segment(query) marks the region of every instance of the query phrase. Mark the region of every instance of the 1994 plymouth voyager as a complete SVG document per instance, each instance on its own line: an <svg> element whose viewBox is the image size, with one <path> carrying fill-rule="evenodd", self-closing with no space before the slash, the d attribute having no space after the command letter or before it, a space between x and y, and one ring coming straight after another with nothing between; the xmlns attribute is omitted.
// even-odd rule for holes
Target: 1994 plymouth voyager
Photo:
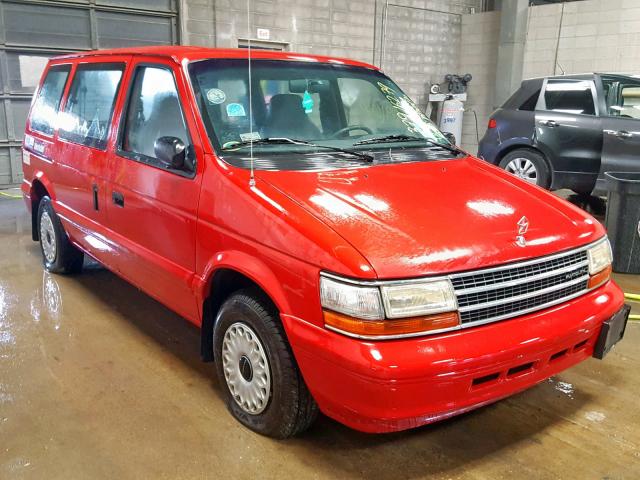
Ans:
<svg viewBox="0 0 640 480"><path fill-rule="evenodd" d="M454 148L394 82L373 66L349 60L281 52L220 50L186 47L147 47L134 49L87 52L51 59L32 103L23 146L24 197L32 215L33 239L40 241L45 268L51 272L78 273L86 253L201 328L201 352L204 360L213 360L230 412L244 425L263 434L284 439L308 428L319 411L355 429L368 432L388 432L416 427L483 406L527 388L591 356L601 358L622 337L628 313L621 290L611 279L611 250L603 227L587 213L529 183Z"/></svg>

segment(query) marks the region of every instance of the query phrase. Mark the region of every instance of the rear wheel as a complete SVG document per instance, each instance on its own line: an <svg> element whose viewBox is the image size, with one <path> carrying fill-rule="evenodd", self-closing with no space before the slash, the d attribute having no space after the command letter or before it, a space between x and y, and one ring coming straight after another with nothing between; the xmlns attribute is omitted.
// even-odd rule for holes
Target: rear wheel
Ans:
<svg viewBox="0 0 640 480"><path fill-rule="evenodd" d="M53 209L50 198L45 196L39 203L37 220L38 232L43 260L43 265L47 271L55 273L78 273L82 270L82 266L84 257L83 253L74 246L70 241L58 217Z"/></svg>
<svg viewBox="0 0 640 480"><path fill-rule="evenodd" d="M525 149L517 149L507 154L501 161L499 166L507 171L524 180L544 188L548 189L550 185L550 172L547 163L541 154L533 150Z"/></svg>
<svg viewBox="0 0 640 480"><path fill-rule="evenodd" d="M249 428L261 434L276 438L285 438L293 436L307 429L317 417L318 408L306 386L297 366L276 311L264 296L254 290L241 290L226 300L219 311L214 330L214 344L217 375L229 410L236 419Z"/></svg>

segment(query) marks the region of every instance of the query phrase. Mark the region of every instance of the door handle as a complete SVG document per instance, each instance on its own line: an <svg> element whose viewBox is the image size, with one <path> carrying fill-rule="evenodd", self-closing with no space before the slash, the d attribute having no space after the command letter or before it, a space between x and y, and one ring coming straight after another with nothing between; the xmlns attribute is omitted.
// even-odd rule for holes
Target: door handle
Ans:
<svg viewBox="0 0 640 480"><path fill-rule="evenodd" d="M559 125L556 121L552 120L548 120L544 121L540 121L539 124L544 126L551 127L551 128L559 126Z"/></svg>
<svg viewBox="0 0 640 480"><path fill-rule="evenodd" d="M120 207L124 207L124 197L122 193L116 191L112 191L112 199L114 204Z"/></svg>
<svg viewBox="0 0 640 480"><path fill-rule="evenodd" d="M92 187L93 200L93 204L94 210L98 211L99 210L98 191L98 186L95 184L93 184Z"/></svg>
<svg viewBox="0 0 640 480"><path fill-rule="evenodd" d="M604 130L604 133L613 136L620 138L630 138L634 135L632 133L625 130L615 131L617 130Z"/></svg>

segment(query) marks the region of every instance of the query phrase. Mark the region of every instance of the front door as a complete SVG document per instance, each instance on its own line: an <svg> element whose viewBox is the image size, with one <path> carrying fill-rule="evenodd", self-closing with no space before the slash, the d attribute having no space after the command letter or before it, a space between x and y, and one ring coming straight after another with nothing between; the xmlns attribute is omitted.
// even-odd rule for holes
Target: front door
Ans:
<svg viewBox="0 0 640 480"><path fill-rule="evenodd" d="M603 147L601 167L596 189L600 194L607 190L603 174L609 171L626 172L640 172L640 80L626 77L608 76L603 76L602 80L604 96L606 100L606 114L603 118Z"/></svg>
<svg viewBox="0 0 640 480"><path fill-rule="evenodd" d="M128 93L121 109L117 142L109 160L108 221L120 253L118 271L142 289L189 320L198 322L198 308L191 288L195 267L196 221L202 169L196 162L198 141L192 118L184 114L191 111L182 107L186 86L179 70L169 62L141 58L133 67L128 84ZM169 168L156 157L154 145L159 137L179 138L187 147L187 165L180 169Z"/></svg>
<svg viewBox="0 0 640 480"><path fill-rule="evenodd" d="M534 142L543 152L551 164L554 172L552 188L569 188L578 191L590 192L594 185L600 168L600 158L602 146L602 132L601 119L597 115L595 97L595 85L593 80L565 79L547 79L543 86L543 93L540 97L536 109Z"/></svg>

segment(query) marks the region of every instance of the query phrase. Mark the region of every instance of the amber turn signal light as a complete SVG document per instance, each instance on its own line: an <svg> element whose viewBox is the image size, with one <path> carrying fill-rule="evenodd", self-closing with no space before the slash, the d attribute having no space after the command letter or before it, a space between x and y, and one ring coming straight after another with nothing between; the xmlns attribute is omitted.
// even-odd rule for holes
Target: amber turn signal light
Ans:
<svg viewBox="0 0 640 480"><path fill-rule="evenodd" d="M591 276L590 277L588 283L588 288L591 289L601 285L610 279L612 271L612 267L613 266L609 265L599 272Z"/></svg>
<svg viewBox="0 0 640 480"><path fill-rule="evenodd" d="M457 312L450 312L425 316L400 319L374 320L365 320L356 318L328 310L323 311L325 325L332 328L348 334L370 337L383 336L397 336L408 335L455 327L460 325L460 320Z"/></svg>

